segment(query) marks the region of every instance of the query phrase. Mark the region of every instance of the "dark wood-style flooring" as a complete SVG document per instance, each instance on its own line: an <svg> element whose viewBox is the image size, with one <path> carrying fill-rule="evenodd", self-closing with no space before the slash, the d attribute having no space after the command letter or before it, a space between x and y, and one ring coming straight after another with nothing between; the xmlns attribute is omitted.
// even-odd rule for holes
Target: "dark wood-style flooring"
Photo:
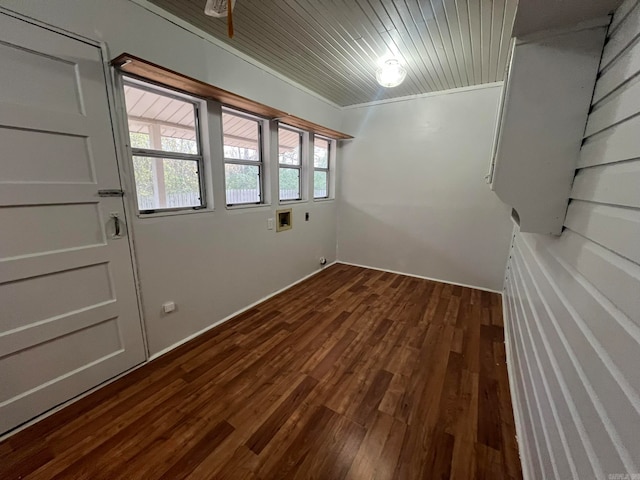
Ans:
<svg viewBox="0 0 640 480"><path fill-rule="evenodd" d="M500 298L497 294L345 265L335 265L308 280L267 301L0 443L0 478L59 479L312 479L521 479L521 475L507 377Z"/></svg>

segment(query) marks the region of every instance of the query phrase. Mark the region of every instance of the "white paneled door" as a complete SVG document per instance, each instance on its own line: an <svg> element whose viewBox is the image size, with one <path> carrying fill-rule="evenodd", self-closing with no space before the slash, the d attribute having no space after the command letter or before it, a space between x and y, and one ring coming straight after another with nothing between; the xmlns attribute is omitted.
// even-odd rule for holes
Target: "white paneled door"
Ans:
<svg viewBox="0 0 640 480"><path fill-rule="evenodd" d="M0 433L7 431L59 404L144 361L145 355L122 198L118 196L101 196L100 191L120 189L101 50L97 47L0 13Z"/></svg>

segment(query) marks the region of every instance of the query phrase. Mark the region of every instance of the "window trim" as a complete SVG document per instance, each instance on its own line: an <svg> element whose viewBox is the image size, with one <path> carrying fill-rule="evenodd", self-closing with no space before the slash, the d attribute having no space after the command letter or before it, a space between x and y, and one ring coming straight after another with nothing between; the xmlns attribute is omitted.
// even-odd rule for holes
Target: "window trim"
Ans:
<svg viewBox="0 0 640 480"><path fill-rule="evenodd" d="M331 167L332 163L331 160L331 156L333 148L333 139L326 137L318 135L314 135L314 150L313 155L315 155L315 143L318 138L323 140L327 142L327 168L319 167L315 167L315 159L313 164L314 178L312 189L313 193L313 197L314 201L318 201L327 200L331 199ZM326 184L327 188L326 191L327 195L316 197L315 194L315 172L317 171L326 172Z"/></svg>
<svg viewBox="0 0 640 480"><path fill-rule="evenodd" d="M127 75L136 76L155 83L184 92L199 98L212 99L231 108L253 113L269 120L280 119L292 126L336 140L352 139L353 136L320 125L289 114L283 111L257 102L172 70L126 52L124 52L109 62L113 67Z"/></svg>
<svg viewBox="0 0 640 480"><path fill-rule="evenodd" d="M221 107L221 114L225 113L257 122L258 128L258 161L227 158L224 153L224 139L225 135L224 128L224 123L221 116L220 126L221 125L220 131L222 144L222 154L224 178L224 186L225 204L228 209L233 209L260 206L267 204L265 193L265 182L264 139L264 124L266 119L223 104ZM227 190L227 179L226 164L257 166L258 170L259 202L251 202L229 203L226 196Z"/></svg>
<svg viewBox="0 0 640 480"><path fill-rule="evenodd" d="M138 216L145 217L170 213L201 211L212 209L208 205L206 192L204 154L202 146L201 117L201 108L203 100L174 90L165 86L161 86L128 74L121 76L121 88L125 114L125 122L127 130L127 143L129 147L132 182L135 192L135 203ZM194 110L194 125L197 154L188 154L152 149L137 148L132 146L129 127L129 117L124 92L124 86L129 86L155 94L193 104ZM192 206L146 209L140 209L137 192L138 188L136 182L133 163L134 157L141 157L163 159L172 159L182 161L194 161L197 165L198 182L200 201L200 206Z"/></svg>
<svg viewBox="0 0 640 480"><path fill-rule="evenodd" d="M278 186L278 199L279 203L295 202L299 202L303 200L303 177L305 169L304 168L303 156L304 138L304 132L298 128L282 123L278 122L277 131L278 145L278 180L277 178ZM280 145L279 138L279 132L280 128L298 134L299 142L298 157L299 161L298 165L284 164L280 163L280 158L279 149ZM280 196L280 169L283 168L297 170L299 171L298 180L298 198L292 198L282 199Z"/></svg>

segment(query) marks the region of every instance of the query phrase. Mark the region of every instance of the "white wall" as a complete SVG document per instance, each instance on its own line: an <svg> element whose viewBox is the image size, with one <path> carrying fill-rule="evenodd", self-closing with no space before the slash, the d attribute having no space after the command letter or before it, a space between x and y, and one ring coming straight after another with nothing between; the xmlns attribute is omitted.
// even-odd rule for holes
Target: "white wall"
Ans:
<svg viewBox="0 0 640 480"><path fill-rule="evenodd" d="M155 218L132 219L144 314L151 354L156 353L207 327L269 294L282 288L317 270L319 255L334 261L336 246L336 206L334 201L301 203L294 206L294 225L292 230L279 233L267 230L267 218L274 217L277 205L235 210L225 210L220 138L213 138L211 146L215 211ZM81 1L69 0L2 0L1 5L17 12L92 39L106 42L112 56L127 52L185 74L329 127L339 129L342 115L340 110L243 60L134 3L124 0ZM161 314L161 304L170 300L177 303L177 311L168 315ZM219 116L214 112L208 121L219 122ZM311 212L310 222L304 222L304 212ZM271 184L271 194L276 198L275 184Z"/></svg>
<svg viewBox="0 0 640 480"><path fill-rule="evenodd" d="M501 289L511 229L509 208L498 200L483 179L488 169L501 85L484 88L433 95L345 110L344 128L357 137L343 145L338 177L340 197L338 221L338 257L341 261L417 275L493 290Z"/></svg>
<svg viewBox="0 0 640 480"><path fill-rule="evenodd" d="M558 237L515 232L505 288L507 343L515 413L519 431L519 443L526 478L603 479L640 473L640 264L640 124L640 45L636 41L640 33L640 6L634 0L625 2L616 13L604 51L590 115L562 235Z"/></svg>

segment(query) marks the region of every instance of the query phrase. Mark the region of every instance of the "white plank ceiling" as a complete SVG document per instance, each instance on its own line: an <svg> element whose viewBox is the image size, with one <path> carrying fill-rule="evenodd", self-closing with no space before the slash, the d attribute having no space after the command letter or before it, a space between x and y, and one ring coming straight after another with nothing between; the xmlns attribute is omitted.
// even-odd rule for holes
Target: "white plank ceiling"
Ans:
<svg viewBox="0 0 640 480"><path fill-rule="evenodd" d="M227 38L226 18L218 19L204 15L205 0L150 0L155 4L217 38L338 105L344 106L391 98L487 83L503 80L512 28L517 5L517 0L238 0L234 12L235 37ZM407 67L408 75L403 84L387 90L376 83L375 74L379 57L395 55Z"/></svg>

